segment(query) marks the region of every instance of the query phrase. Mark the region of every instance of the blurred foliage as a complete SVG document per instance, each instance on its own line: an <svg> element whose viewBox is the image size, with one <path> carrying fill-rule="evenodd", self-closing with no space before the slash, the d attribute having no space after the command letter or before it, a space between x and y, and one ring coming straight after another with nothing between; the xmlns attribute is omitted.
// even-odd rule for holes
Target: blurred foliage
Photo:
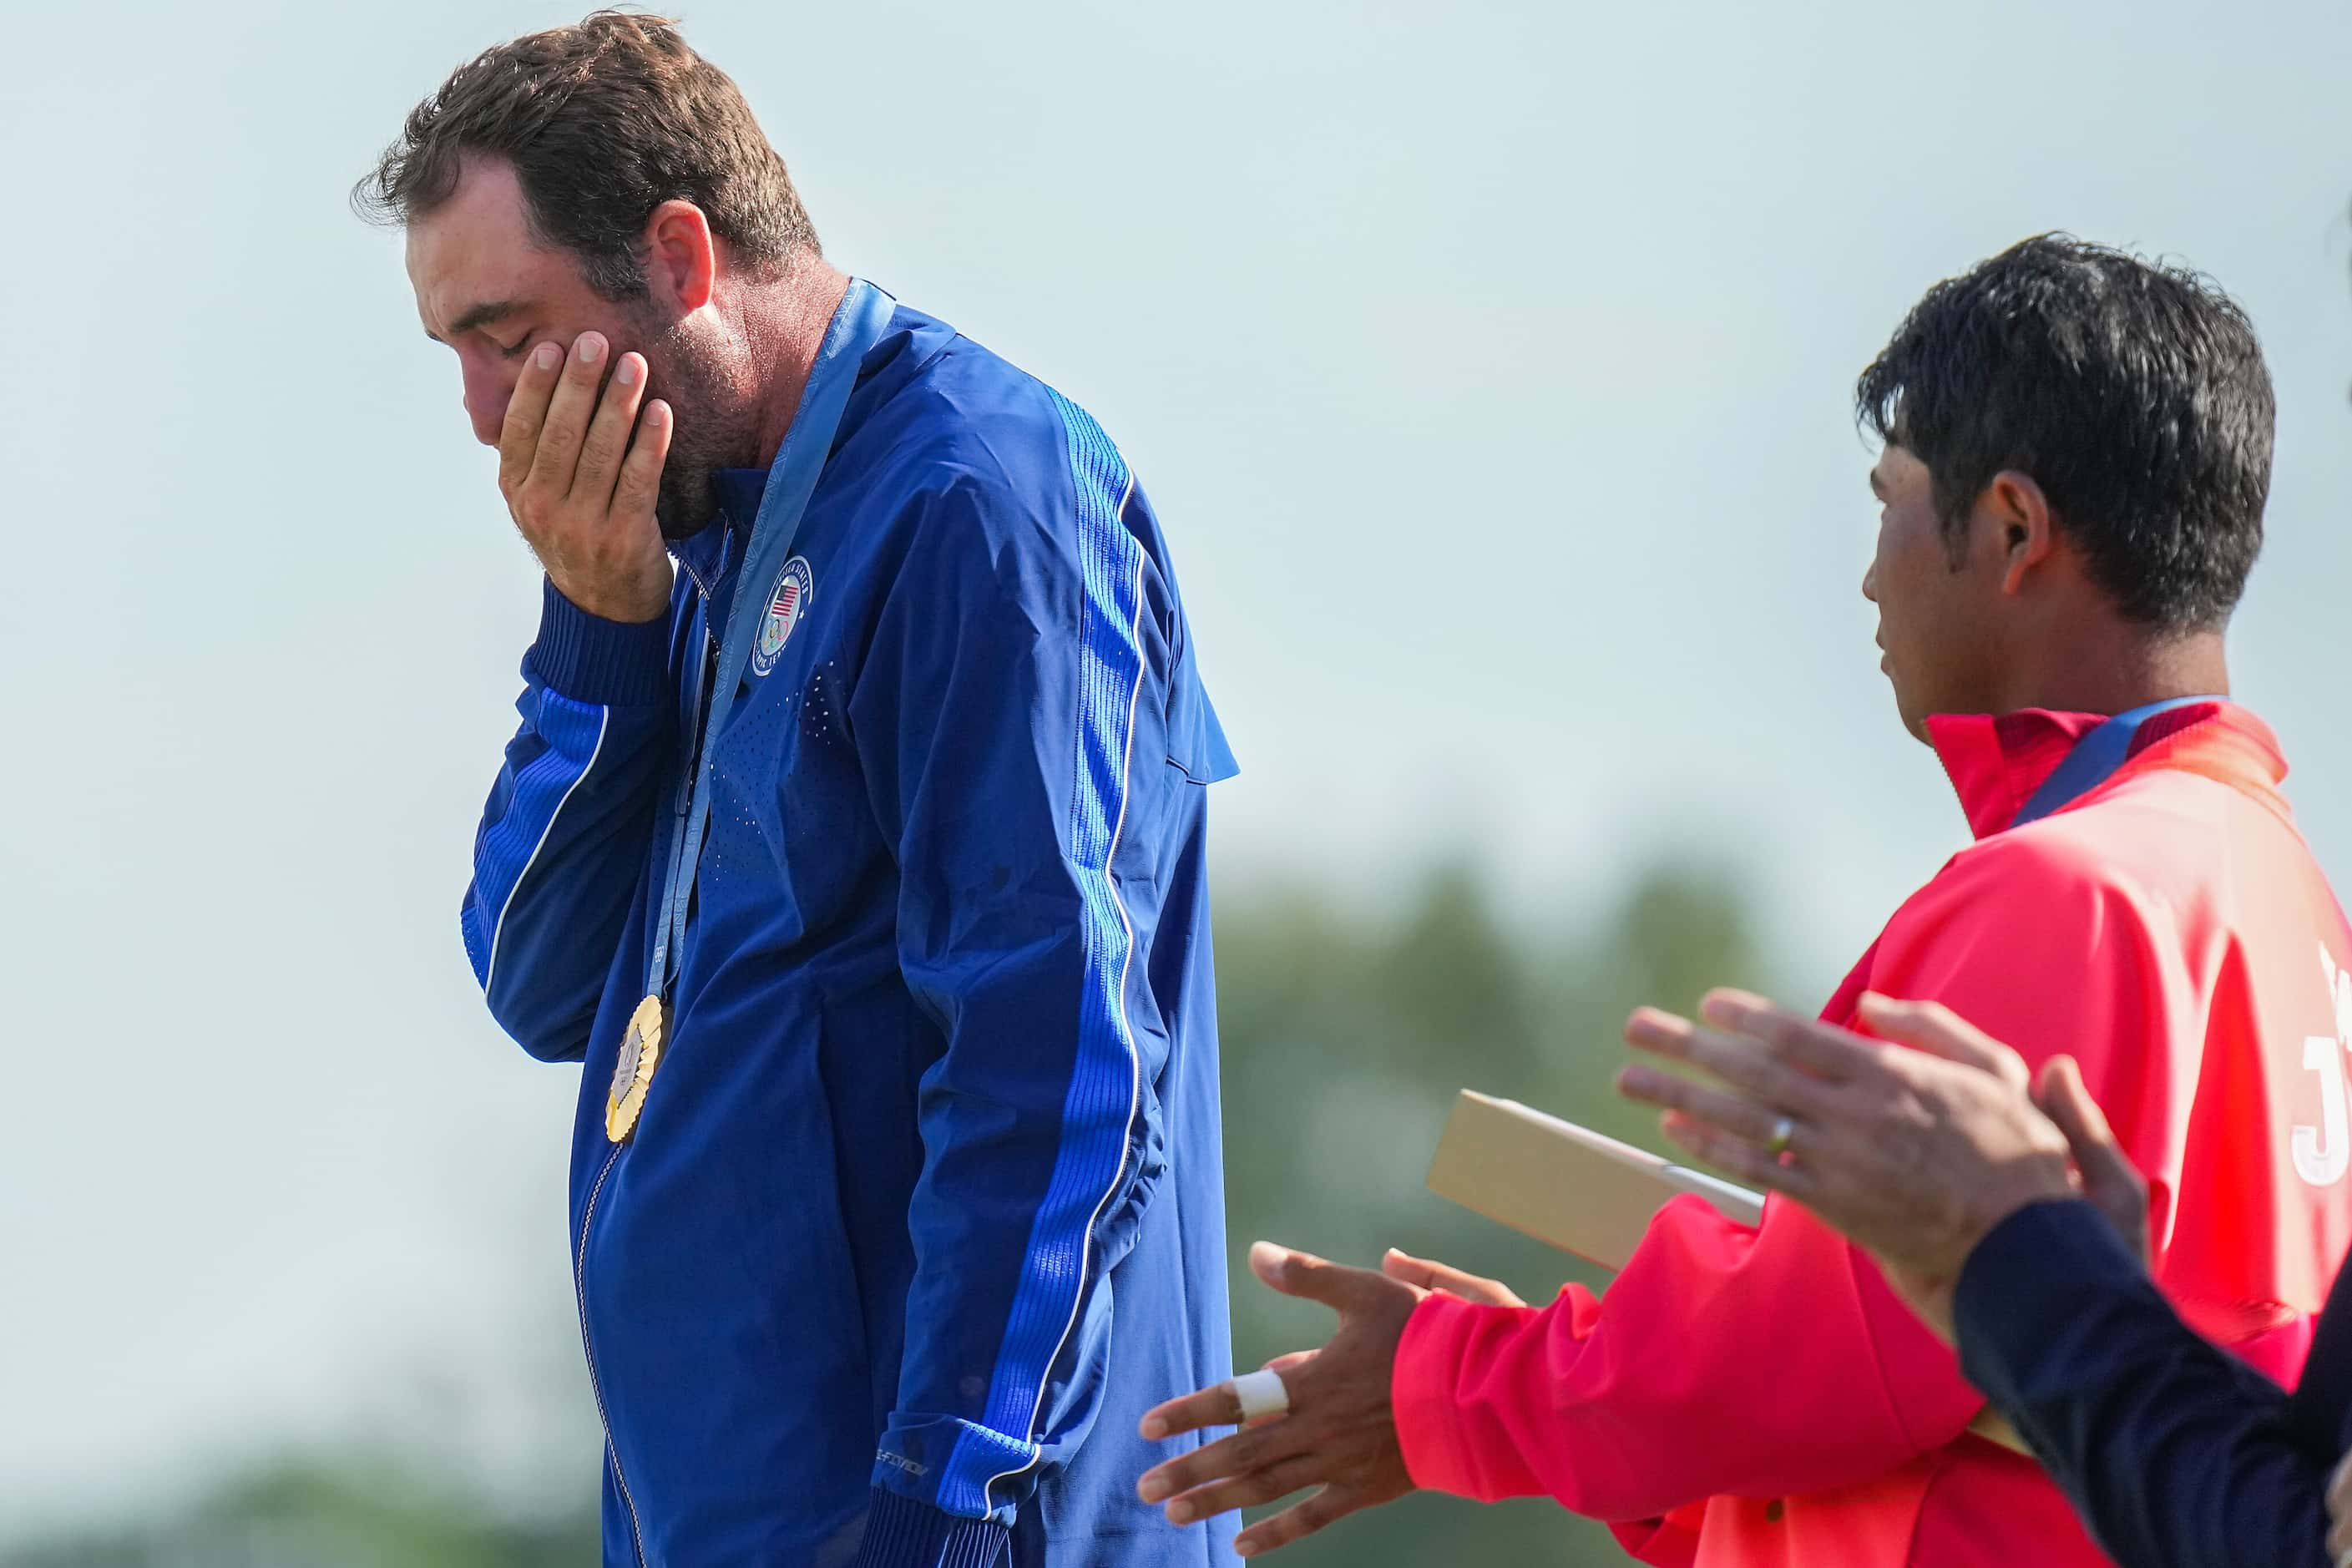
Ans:
<svg viewBox="0 0 2352 1568"><path fill-rule="evenodd" d="M1611 1088L1624 1016L1644 1001L1685 1009L1713 984L1771 989L1739 889L1705 873L1670 865L1652 868L1586 925L1541 926L1504 911L1477 876L1457 866L1430 875L1399 917L1362 913L1306 890L1230 902L1217 911L1217 943L1236 1366L1323 1342L1333 1321L1323 1308L1282 1298L1251 1279L1241 1260L1251 1239L1271 1239L1368 1267L1391 1245L1503 1279L1531 1301L1547 1300L1567 1279L1599 1288L1607 1275L1443 1201L1423 1188L1427 1162L1458 1088L1515 1098L1633 1142L1660 1148L1652 1114L1618 1099ZM1354 1517L1278 1555L1287 1568L1434 1568L1459 1563L1580 1565L1625 1562L1606 1531L1538 1499L1488 1507L1420 1494L1371 1514Z"/></svg>
<svg viewBox="0 0 2352 1568"><path fill-rule="evenodd" d="M0 1554L5 1568L578 1568L600 1561L593 1434L582 1434L582 1499L550 1517L518 1516L499 1501L427 1473L423 1458L339 1451L273 1461L247 1472L190 1505L142 1524L94 1529Z"/></svg>
<svg viewBox="0 0 2352 1568"><path fill-rule="evenodd" d="M1710 984L1770 988L1739 889L1710 875L1668 864L1640 878L1587 926L1543 924L1505 909L1472 870L1446 867L1426 877L1398 910L1373 911L1304 887L1230 899L1218 910L1217 938L1237 1366L1325 1340L1329 1314L1260 1288L1240 1260L1250 1239L1275 1239L1367 1266L1391 1245L1506 1279L1532 1301L1548 1299L1565 1278L1601 1285L1597 1272L1427 1194L1422 1177L1455 1090L1465 1086L1521 1100L1653 1147L1652 1120L1610 1092L1622 1017L1643 1001L1685 1008ZM0 1553L0 1568L525 1568L596 1562L595 1432L581 1433L581 1490L572 1507L533 1517L447 1473L447 1456L330 1452L270 1464L142 1523L96 1529ZM1454 1563L1576 1565L1623 1561L1604 1531L1537 1499L1485 1509L1449 1498L1420 1496L1342 1523L1280 1555L1286 1568L1434 1568Z"/></svg>

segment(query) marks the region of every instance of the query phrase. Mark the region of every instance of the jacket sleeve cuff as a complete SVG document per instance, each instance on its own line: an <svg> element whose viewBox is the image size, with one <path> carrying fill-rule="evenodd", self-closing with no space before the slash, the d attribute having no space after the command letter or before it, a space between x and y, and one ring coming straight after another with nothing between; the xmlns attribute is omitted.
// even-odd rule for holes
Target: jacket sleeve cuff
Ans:
<svg viewBox="0 0 2352 1568"><path fill-rule="evenodd" d="M667 614L646 623L621 623L596 616L574 605L550 580L543 580L542 616L538 637L525 658L525 673L562 696L579 702L610 706L651 706L663 700L668 690L670 618Z"/></svg>
<svg viewBox="0 0 2352 1568"><path fill-rule="evenodd" d="M991 1520L956 1516L883 1487L876 1487L862 1538L851 1568L994 1568L1003 1552L1010 1532L1006 1527Z"/></svg>
<svg viewBox="0 0 2352 1568"><path fill-rule="evenodd" d="M1483 1499L1476 1466L1462 1436L1454 1394L1454 1371L1460 1362L1464 1337L1473 1330L1480 1315L1512 1310L1486 1307L1433 1291L1415 1307L1399 1343L1391 1373L1391 1411L1399 1445L1408 1473L1418 1488Z"/></svg>
<svg viewBox="0 0 2352 1568"><path fill-rule="evenodd" d="M1963 1373L1996 1405L2015 1417L2042 1359L2070 1343L2085 1310L2121 1295L2155 1294L2142 1268L2105 1219L2085 1201L2065 1200L2032 1204L2003 1220L1980 1240L1966 1259L1955 1286L1953 1310Z"/></svg>

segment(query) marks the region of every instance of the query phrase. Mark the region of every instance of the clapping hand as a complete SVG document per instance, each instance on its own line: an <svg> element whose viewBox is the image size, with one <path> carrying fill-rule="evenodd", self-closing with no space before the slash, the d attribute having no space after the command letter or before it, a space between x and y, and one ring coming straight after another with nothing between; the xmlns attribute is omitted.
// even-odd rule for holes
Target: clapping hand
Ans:
<svg viewBox="0 0 2352 1568"><path fill-rule="evenodd" d="M1238 1426L1234 1434L1153 1468L1141 1479L1138 1492L1147 1502L1164 1502L1171 1521L1183 1524L1317 1486L1314 1495L1242 1532L1236 1545L1247 1556L1293 1542L1352 1512L1391 1500L1414 1489L1398 1444L1390 1396L1391 1370L1406 1322L1420 1301L1434 1290L1496 1305L1524 1304L1500 1283L1391 1250L1379 1271L1349 1268L1261 1241L1250 1250L1252 1271L1275 1290L1329 1305L1340 1319L1331 1341L1318 1351L1294 1353L1267 1363L1281 1381L1287 1409L1250 1421L1232 1381L1162 1404L1144 1416L1140 1432L1154 1440L1212 1426Z"/></svg>

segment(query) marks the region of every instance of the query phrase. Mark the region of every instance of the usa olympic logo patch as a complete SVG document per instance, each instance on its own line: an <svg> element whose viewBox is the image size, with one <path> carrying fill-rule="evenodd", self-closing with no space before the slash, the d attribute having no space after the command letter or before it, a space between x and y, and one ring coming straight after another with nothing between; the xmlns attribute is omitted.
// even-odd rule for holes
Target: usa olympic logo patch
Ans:
<svg viewBox="0 0 2352 1568"><path fill-rule="evenodd" d="M751 660L751 669L754 676L764 677L775 665L813 595L813 571L804 557L795 556L786 562L778 578L758 631Z"/></svg>

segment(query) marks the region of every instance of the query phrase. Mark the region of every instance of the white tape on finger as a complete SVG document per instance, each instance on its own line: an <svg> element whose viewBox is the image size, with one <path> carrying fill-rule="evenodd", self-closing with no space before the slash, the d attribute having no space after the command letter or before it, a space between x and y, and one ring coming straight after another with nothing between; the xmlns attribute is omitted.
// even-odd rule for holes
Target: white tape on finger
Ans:
<svg viewBox="0 0 2352 1568"><path fill-rule="evenodd" d="M1261 1370L1233 1377L1231 1385L1240 1408L1243 1423L1252 1422L1269 1416L1286 1415L1290 1407L1286 1385L1276 1371Z"/></svg>

